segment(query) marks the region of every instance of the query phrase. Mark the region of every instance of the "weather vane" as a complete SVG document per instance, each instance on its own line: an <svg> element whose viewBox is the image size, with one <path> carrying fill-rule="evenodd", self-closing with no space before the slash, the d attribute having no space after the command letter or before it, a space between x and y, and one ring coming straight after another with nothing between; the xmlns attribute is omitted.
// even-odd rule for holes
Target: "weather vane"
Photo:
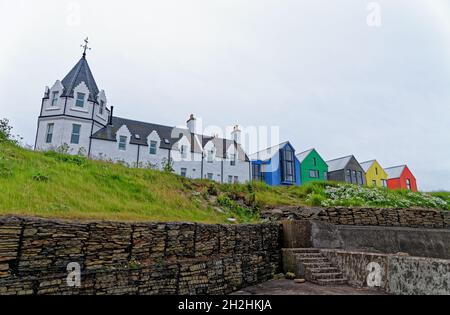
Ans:
<svg viewBox="0 0 450 315"><path fill-rule="evenodd" d="M84 59L86 56L86 51L88 50L92 50L90 49L92 48L88 47L88 43L89 43L88 37L86 37L85 41L84 39L85 44L80 46L83 48L84 48L83 57Z"/></svg>

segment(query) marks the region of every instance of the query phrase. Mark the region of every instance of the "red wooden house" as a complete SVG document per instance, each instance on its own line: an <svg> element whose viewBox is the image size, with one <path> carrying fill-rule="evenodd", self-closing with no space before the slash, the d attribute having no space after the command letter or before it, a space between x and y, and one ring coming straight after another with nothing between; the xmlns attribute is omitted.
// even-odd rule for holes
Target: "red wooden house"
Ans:
<svg viewBox="0 0 450 315"><path fill-rule="evenodd" d="M416 192L418 191L417 186L416 179L412 173L406 165L401 165L403 166L398 166L384 169L388 175L387 187L392 190L402 189L409 190Z"/></svg>

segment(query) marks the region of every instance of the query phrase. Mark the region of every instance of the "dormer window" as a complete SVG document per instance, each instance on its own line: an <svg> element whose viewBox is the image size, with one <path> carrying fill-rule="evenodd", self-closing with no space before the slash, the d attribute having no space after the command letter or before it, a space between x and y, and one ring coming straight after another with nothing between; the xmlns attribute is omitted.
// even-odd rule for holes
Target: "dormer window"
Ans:
<svg viewBox="0 0 450 315"><path fill-rule="evenodd" d="M235 166L236 164L236 154L230 154L230 164L231 166Z"/></svg>
<svg viewBox="0 0 450 315"><path fill-rule="evenodd" d="M58 91L54 91L53 93L52 91L52 97L51 106L56 106L57 104L59 93Z"/></svg>
<svg viewBox="0 0 450 315"><path fill-rule="evenodd" d="M100 101L99 114L102 115L103 115L105 106L105 102L102 100Z"/></svg>
<svg viewBox="0 0 450 315"><path fill-rule="evenodd" d="M127 137L125 136L120 136L119 139L119 150L124 151L126 150Z"/></svg>
<svg viewBox="0 0 450 315"><path fill-rule="evenodd" d="M186 145L182 145L180 149L181 156L183 159L187 158L188 148Z"/></svg>
<svg viewBox="0 0 450 315"><path fill-rule="evenodd" d="M149 154L152 155L156 155L157 151L157 141L150 141Z"/></svg>
<svg viewBox="0 0 450 315"><path fill-rule="evenodd" d="M85 98L86 94L84 93L77 93L77 96L75 106L78 107L83 108L84 106Z"/></svg>
<svg viewBox="0 0 450 315"><path fill-rule="evenodd" d="M214 150L212 149L210 150L208 150L207 155L207 162L209 163L213 163L214 159Z"/></svg>

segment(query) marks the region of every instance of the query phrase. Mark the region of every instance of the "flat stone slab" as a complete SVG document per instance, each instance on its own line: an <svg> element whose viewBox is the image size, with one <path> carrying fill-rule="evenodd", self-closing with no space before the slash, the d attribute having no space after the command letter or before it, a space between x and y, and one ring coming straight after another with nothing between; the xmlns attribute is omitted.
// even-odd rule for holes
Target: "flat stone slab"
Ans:
<svg viewBox="0 0 450 315"><path fill-rule="evenodd" d="M307 282L302 284L296 283L292 280L272 280L255 286L249 287L233 293L232 295L387 295L387 293L375 289L357 288L345 285L335 286L322 286Z"/></svg>

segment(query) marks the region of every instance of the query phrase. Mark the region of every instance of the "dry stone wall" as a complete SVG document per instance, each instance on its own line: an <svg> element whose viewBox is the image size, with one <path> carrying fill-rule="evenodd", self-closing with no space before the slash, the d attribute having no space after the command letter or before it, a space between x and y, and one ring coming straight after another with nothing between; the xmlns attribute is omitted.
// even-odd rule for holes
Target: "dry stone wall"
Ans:
<svg viewBox="0 0 450 315"><path fill-rule="evenodd" d="M224 294L232 292L249 285L253 285L270 279L280 266L281 229L280 224L238 225L211 225L184 223L133 223L95 222L86 223L26 218L1 217L0 222L0 294ZM78 263L81 268L81 287L69 287L66 282L68 274L67 267L70 262Z"/></svg>
<svg viewBox="0 0 450 315"><path fill-rule="evenodd" d="M332 207L326 208L292 207L283 207L281 208L271 209L263 211L263 217L272 220L283 220L287 219L300 220L316 220L338 225L376 226L410 227L417 228L427 228L450 229L450 211L444 211L424 209L385 209L363 208Z"/></svg>

